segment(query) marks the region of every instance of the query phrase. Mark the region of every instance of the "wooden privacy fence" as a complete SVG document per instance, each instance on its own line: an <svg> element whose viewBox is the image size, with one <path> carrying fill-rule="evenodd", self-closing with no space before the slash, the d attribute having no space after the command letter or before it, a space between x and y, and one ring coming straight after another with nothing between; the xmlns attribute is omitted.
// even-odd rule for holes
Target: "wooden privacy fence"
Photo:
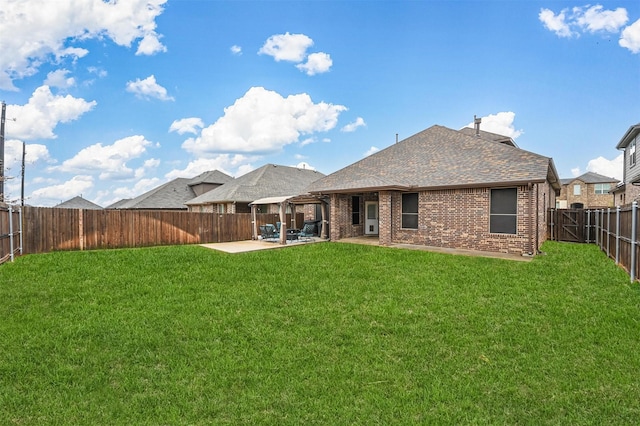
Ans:
<svg viewBox="0 0 640 426"><path fill-rule="evenodd" d="M247 240L252 238L251 213L225 214L176 211L93 210L32 207L24 206L23 211L24 237L24 254L43 253L55 250L78 250L188 244L213 243ZM258 225L279 221L278 214L257 214ZM296 213L296 221L302 223L304 216ZM291 215L287 215L287 221L291 222Z"/></svg>
<svg viewBox="0 0 640 426"><path fill-rule="evenodd" d="M637 201L630 206L592 210L577 210L549 209L549 235L551 240L590 243L595 243L611 258L629 273L631 281L634 282L640 275L640 266L638 260L640 253L640 237L638 227L639 213Z"/></svg>
<svg viewBox="0 0 640 426"><path fill-rule="evenodd" d="M12 206L8 205L0 204L0 264L7 262L5 261L13 260L16 254L22 254L22 231L21 210L14 210Z"/></svg>

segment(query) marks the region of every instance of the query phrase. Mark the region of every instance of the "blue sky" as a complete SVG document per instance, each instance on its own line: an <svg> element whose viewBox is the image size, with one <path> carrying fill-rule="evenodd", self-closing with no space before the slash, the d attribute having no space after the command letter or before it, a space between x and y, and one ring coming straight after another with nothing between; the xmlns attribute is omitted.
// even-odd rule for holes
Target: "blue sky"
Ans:
<svg viewBox="0 0 640 426"><path fill-rule="evenodd" d="M20 161L23 141L26 145L25 203L51 206L78 195L105 206L123 198L131 198L176 177L190 177L215 168L236 177L268 163L306 167L328 174L395 142L436 124L458 129L471 124L475 115L483 118L482 129L512 136L521 148L552 157L562 178L591 171L622 178L622 160L615 146L629 126L640 122L640 1L575 2L545 1L264 1L131 0L104 2L100 0L0 0L0 96L7 104L5 165L7 200L20 198Z"/></svg>

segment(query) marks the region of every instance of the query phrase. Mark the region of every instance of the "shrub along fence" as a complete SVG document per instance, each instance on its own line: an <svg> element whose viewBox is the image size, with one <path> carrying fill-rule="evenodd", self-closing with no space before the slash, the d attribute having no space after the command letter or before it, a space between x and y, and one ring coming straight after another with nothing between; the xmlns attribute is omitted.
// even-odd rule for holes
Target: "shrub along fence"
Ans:
<svg viewBox="0 0 640 426"><path fill-rule="evenodd" d="M25 206L23 211L24 237L24 254L43 253L55 250L73 250L119 248L167 245L213 243L247 240L252 238L252 221L250 213L224 214L177 211L95 210L33 207ZM257 214L257 224L275 223L280 220L278 214ZM296 216L296 223L302 223L304 215L299 212ZM287 222L291 222L291 215L287 215Z"/></svg>
<svg viewBox="0 0 640 426"><path fill-rule="evenodd" d="M629 273L632 283L640 277L640 238L638 226L640 212L636 201L629 206L604 209L588 210L549 209L550 218L548 222L550 227L549 234L551 240L580 242L597 244L604 252Z"/></svg>
<svg viewBox="0 0 640 426"><path fill-rule="evenodd" d="M14 210L11 205L0 204L0 264L7 262L5 261L13 260L15 255L22 253L22 231L21 210Z"/></svg>

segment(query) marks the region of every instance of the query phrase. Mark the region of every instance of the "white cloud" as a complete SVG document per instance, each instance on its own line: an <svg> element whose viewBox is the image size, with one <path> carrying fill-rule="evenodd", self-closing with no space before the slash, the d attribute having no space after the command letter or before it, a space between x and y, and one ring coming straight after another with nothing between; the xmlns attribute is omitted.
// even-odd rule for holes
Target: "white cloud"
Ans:
<svg viewBox="0 0 640 426"><path fill-rule="evenodd" d="M622 181L623 177L623 168L624 154L620 153L616 158L609 160L601 156L598 157L589 161L586 170L592 172L600 174L608 177L612 177Z"/></svg>
<svg viewBox="0 0 640 426"><path fill-rule="evenodd" d="M204 127L204 123L201 118L194 117L186 118L173 121L170 127L169 132L176 132L181 135L185 133L191 133L196 134Z"/></svg>
<svg viewBox="0 0 640 426"><path fill-rule="evenodd" d="M379 151L380 151L380 149L374 146L372 146L362 155L365 157L367 157Z"/></svg>
<svg viewBox="0 0 640 426"><path fill-rule="evenodd" d="M307 75L312 76L316 74L328 72L330 69L333 63L330 55L323 52L309 54L306 62L296 65L296 68L306 73Z"/></svg>
<svg viewBox="0 0 640 426"><path fill-rule="evenodd" d="M104 146L100 143L89 146L83 149L72 158L64 161L61 165L52 168L53 171L74 172L74 173L81 172L87 173L100 172L100 180L111 179L125 179L135 177L135 173L131 168L127 166L127 161L140 157L152 143L144 138L144 136L136 135L115 141L114 144Z"/></svg>
<svg viewBox="0 0 640 426"><path fill-rule="evenodd" d="M538 15L539 19L544 25L547 29L553 32L560 37L568 37L577 36L578 34L572 31L569 25L566 21L566 9L555 15L555 13L549 9L543 8Z"/></svg>
<svg viewBox="0 0 640 426"><path fill-rule="evenodd" d="M58 204L71 198L87 193L94 185L93 177L86 175L79 175L61 184L46 187L38 189L32 192L28 199L28 204L39 205L51 205Z"/></svg>
<svg viewBox="0 0 640 426"><path fill-rule="evenodd" d="M269 37L258 53L271 56L277 61L302 62L305 58L307 49L313 45L313 40L304 34L292 34L288 33L274 35Z"/></svg>
<svg viewBox="0 0 640 426"><path fill-rule="evenodd" d="M7 123L5 130L8 137L12 137L27 140L42 138L52 139L57 137L52 131L60 123L65 123L75 120L85 113L91 110L96 104L95 100L88 102L81 98L75 98L70 95L62 96L52 94L49 86L41 86L35 90L26 105L7 105L7 118L16 120Z"/></svg>
<svg viewBox="0 0 640 426"><path fill-rule="evenodd" d="M174 97L168 96L166 89L158 84L157 83L154 75L152 75L143 80L137 79L135 82L129 81L126 88L127 91L133 93L139 98L146 99L154 98L165 101L173 101Z"/></svg>
<svg viewBox="0 0 640 426"><path fill-rule="evenodd" d="M130 47L134 41L140 40L136 54L152 54L166 49L159 43L159 35L155 32L156 26L155 20L163 11L162 5L168 0L133 0L121 1L85 0L30 0L8 1L4 0L0 21L0 89L16 90L13 81L35 74L42 63L69 57L76 58L84 56L89 52L85 49L73 46L73 42L81 42L85 40L109 38L118 45Z"/></svg>
<svg viewBox="0 0 640 426"><path fill-rule="evenodd" d="M234 46L231 46L230 50L233 55L237 55L238 56L242 55L242 49L241 47L237 45L232 45Z"/></svg>
<svg viewBox="0 0 640 426"><path fill-rule="evenodd" d="M11 139L5 141L5 168L11 170L11 176L19 176L22 163L22 159L23 141ZM50 163L54 162L46 146L39 144L25 144L25 164L30 165L41 162Z"/></svg>
<svg viewBox="0 0 640 426"><path fill-rule="evenodd" d="M541 10L538 17L547 29L553 32L560 37L578 37L583 33L618 33L623 26L628 22L628 16L626 8L617 8L614 10L605 10L602 5L588 5L581 7L574 7L572 10L564 9L556 15L552 10L544 8ZM640 52L640 24L634 28L635 24L624 29L619 43L623 47L627 48L634 53Z"/></svg>
<svg viewBox="0 0 640 426"><path fill-rule="evenodd" d="M621 27L625 25L628 20L627 11L623 8L618 8L615 10L603 10L603 6L598 5L585 8L574 8L575 22L585 30L591 33L600 32L617 33Z"/></svg>
<svg viewBox="0 0 640 426"><path fill-rule="evenodd" d="M93 66L89 67L87 69L88 72L96 75L100 78L103 78L107 76L108 74L106 70Z"/></svg>
<svg viewBox="0 0 640 426"><path fill-rule="evenodd" d="M515 140L515 139L525 132L521 130L516 130L513 124L515 117L515 112L500 112L496 114L491 114L482 118L482 121L480 127L481 130L509 137ZM474 123L472 122L464 126L467 127L474 128Z"/></svg>
<svg viewBox="0 0 640 426"><path fill-rule="evenodd" d="M577 177L581 175L581 169L578 167L574 168L572 168L571 171L573 177Z"/></svg>
<svg viewBox="0 0 640 426"><path fill-rule="evenodd" d="M621 36L619 43L620 46L628 49L633 53L640 53L640 19L631 25L627 27L622 31Z"/></svg>
<svg viewBox="0 0 640 426"><path fill-rule="evenodd" d="M47 74L47 78L45 79L44 84L50 87L55 87L65 89L76 85L74 77L67 77L70 71L65 69L58 69L60 70L53 71Z"/></svg>
<svg viewBox="0 0 640 426"><path fill-rule="evenodd" d="M213 124L203 129L199 137L187 139L181 146L186 150L197 155L224 152L252 152L261 153L278 151L284 146L298 141L301 135L310 135L316 132L324 132L332 129L336 126L339 114L347 108L343 106L322 102L315 104L307 93L292 95L285 98L276 92L267 90L261 87L252 87L244 96L225 109L225 114Z"/></svg>
<svg viewBox="0 0 640 426"><path fill-rule="evenodd" d="M211 158L200 158L191 162L183 169L175 169L166 174L164 177L170 180L180 177L185 177L189 178L194 177L206 171L217 170L230 175L233 175L232 171L251 161L251 158L240 154L232 155L226 154L222 154Z"/></svg>
<svg viewBox="0 0 640 426"><path fill-rule="evenodd" d="M357 119L353 122L346 125L340 130L343 132L353 132L356 130L360 127L366 126L366 124L363 118L361 117L357 117Z"/></svg>
<svg viewBox="0 0 640 426"><path fill-rule="evenodd" d="M146 34L140 42L136 51L136 55L152 55L161 52L166 52L167 48L159 41L160 36L153 31Z"/></svg>
<svg viewBox="0 0 640 426"><path fill-rule="evenodd" d="M299 169L313 170L317 170L315 168L308 163L306 162L300 162L297 164L290 167L295 167Z"/></svg>

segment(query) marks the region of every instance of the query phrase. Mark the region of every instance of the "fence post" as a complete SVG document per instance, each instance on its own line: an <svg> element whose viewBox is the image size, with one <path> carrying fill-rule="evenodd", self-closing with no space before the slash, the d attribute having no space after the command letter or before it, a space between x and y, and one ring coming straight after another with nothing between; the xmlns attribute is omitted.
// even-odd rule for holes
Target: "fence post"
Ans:
<svg viewBox="0 0 640 426"><path fill-rule="evenodd" d="M18 214L18 218L20 221L20 255L21 257L24 253L23 252L23 247L24 247L23 243L24 241L22 237L23 232L22 221L22 207L20 207L20 213Z"/></svg>
<svg viewBox="0 0 640 426"><path fill-rule="evenodd" d="M594 221L595 219L594 232L595 244L598 245L599 245L599 229L598 231L599 225L599 215L598 210L594 210Z"/></svg>
<svg viewBox="0 0 640 426"><path fill-rule="evenodd" d="M607 256L610 257L610 241L611 231L610 216L611 208L608 208L607 211Z"/></svg>
<svg viewBox="0 0 640 426"><path fill-rule="evenodd" d="M617 206L616 209L616 259L615 257L616 264L619 264L620 253L620 206Z"/></svg>
<svg viewBox="0 0 640 426"><path fill-rule="evenodd" d="M13 210L11 205L8 206L9 218L9 229L10 251L10 259L13 263L14 259L14 247L13 226Z"/></svg>
<svg viewBox="0 0 640 426"><path fill-rule="evenodd" d="M636 257L636 242L637 220L637 201L634 201L632 205L632 224L631 235L631 258L630 275L630 279L632 283L635 281Z"/></svg>
<svg viewBox="0 0 640 426"><path fill-rule="evenodd" d="M551 237L551 241L556 240L554 230L555 214L555 210L556 209L552 208L550 210L550 223L551 231L550 229Z"/></svg>
<svg viewBox="0 0 640 426"><path fill-rule="evenodd" d="M586 237L585 241L586 243L590 243L591 242L590 237L590 210L587 210L586 225Z"/></svg>

